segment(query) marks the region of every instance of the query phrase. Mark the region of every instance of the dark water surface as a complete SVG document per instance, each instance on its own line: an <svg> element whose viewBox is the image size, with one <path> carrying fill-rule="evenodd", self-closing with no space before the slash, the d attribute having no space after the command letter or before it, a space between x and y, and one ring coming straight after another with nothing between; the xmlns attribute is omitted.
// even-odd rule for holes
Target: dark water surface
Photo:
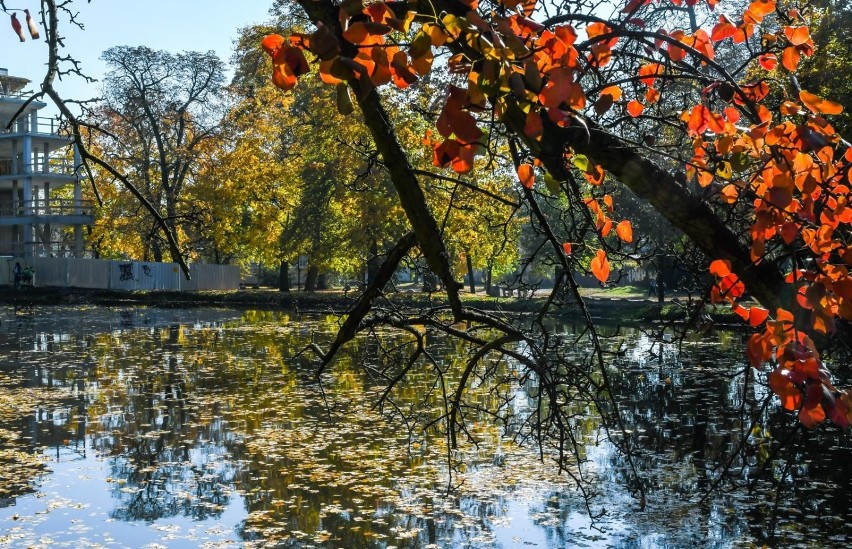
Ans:
<svg viewBox="0 0 852 549"><path fill-rule="evenodd" d="M486 416L470 416L471 435L482 443L451 454L442 436L387 420L374 405L382 386L372 381L371 368L404 338L391 332L351 344L317 385L310 356L291 358L312 339L327 340L337 327L334 317L290 317L281 313L205 309L179 310L59 307L28 309L0 308L0 546L133 547L609 547L848 546L852 538L852 441L832 426L805 433L773 406L758 407L768 392L760 377L737 375L746 369L739 335L723 334L679 344L655 344L639 330L610 343L622 352L610 367L648 497L645 511L625 487L628 470L624 460L602 436L600 421L592 413L577 419L590 487L596 493L590 509L605 515L593 522L571 480L540 461L534 449L518 448L505 434L512 424L496 425ZM395 405L407 413L431 399L428 372L413 369L408 383L392 394ZM429 341L430 352L449 365L466 351L438 338ZM527 380L513 389L511 409L520 410L534 398L534 381ZM497 396L484 380L473 383L471 398L488 406ZM725 464L731 473L707 499L700 497L716 483ZM499 377L513 375L513 364L500 361L493 370ZM449 476L447 456L463 464Z"/></svg>

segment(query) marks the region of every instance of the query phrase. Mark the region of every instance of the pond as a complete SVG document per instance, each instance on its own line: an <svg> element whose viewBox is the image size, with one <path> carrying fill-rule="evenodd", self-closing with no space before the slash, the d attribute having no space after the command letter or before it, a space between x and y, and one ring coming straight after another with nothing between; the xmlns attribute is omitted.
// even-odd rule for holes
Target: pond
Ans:
<svg viewBox="0 0 852 549"><path fill-rule="evenodd" d="M512 421L499 422L471 407L468 434L478 442L452 451L438 426L426 428L435 398L427 369L415 370L382 407L376 405L385 387L373 373L404 336L390 332L350 343L317 384L314 356L297 353L312 341L328 341L338 326L334 317L236 310L56 307L0 310L0 546L233 547L645 547L799 545L848 545L852 537L850 435L828 426L813 432L797 429L790 416L773 406L759 407L768 391L758 376L747 376L740 335L728 333L697 337L679 344L656 342L640 330L621 330L609 370L647 498L645 509L627 489L629 472L624 458L603 435L600 419L587 409L576 414L588 501L566 474L558 474L547 453L514 443ZM506 399L517 413L535 396L534 380L519 378L510 394L494 391L486 378L471 384L472 402ZM428 349L447 365L448 384L453 384L453 357L465 354L458 344L435 337ZM491 374L505 379L517 374L511 360L495 360ZM567 324L558 328L568 335L576 328Z"/></svg>

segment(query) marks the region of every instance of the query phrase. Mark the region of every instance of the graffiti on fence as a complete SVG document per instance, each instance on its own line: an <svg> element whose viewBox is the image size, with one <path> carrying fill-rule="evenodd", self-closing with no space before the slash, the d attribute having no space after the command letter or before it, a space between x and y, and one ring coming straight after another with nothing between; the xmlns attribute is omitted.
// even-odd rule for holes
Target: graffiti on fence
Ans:
<svg viewBox="0 0 852 549"><path fill-rule="evenodd" d="M121 281L134 280L132 269L132 262L127 264L119 264L120 273L120 277L119 277Z"/></svg>

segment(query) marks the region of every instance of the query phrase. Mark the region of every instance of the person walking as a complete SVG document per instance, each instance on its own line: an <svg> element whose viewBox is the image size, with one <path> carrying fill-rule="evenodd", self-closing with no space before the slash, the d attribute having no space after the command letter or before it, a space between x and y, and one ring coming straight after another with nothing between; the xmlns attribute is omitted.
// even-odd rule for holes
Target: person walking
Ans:
<svg viewBox="0 0 852 549"><path fill-rule="evenodd" d="M13 270L14 276L14 286L16 289L20 288L21 281L22 277L22 270L20 262L16 262Z"/></svg>

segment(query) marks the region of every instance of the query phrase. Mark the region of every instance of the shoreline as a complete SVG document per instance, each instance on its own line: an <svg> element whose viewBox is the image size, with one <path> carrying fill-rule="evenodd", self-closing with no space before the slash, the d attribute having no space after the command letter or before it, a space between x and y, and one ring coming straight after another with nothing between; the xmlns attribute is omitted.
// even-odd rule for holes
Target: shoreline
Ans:
<svg viewBox="0 0 852 549"><path fill-rule="evenodd" d="M359 293L336 290L279 292L273 289L249 289L226 291L209 291L187 292L154 290L142 291L95 290L59 288L22 288L0 287L0 305L16 306L89 305L109 306L138 305L165 308L221 307L241 309L289 310L301 313L345 313L354 303ZM661 305L651 300L638 297L607 297L592 295L583 298L593 320L606 323L631 324L666 321L679 322L686 320L686 311L677 295ZM461 293L465 305L488 311L515 314L535 312L544 302L546 297L493 297L477 294ZM413 310L447 306L442 293L404 292L387 293L379 302ZM743 325L729 308L711 308L708 313L713 322L720 326L735 328ZM580 307L564 307L551 313L555 318L582 319Z"/></svg>

